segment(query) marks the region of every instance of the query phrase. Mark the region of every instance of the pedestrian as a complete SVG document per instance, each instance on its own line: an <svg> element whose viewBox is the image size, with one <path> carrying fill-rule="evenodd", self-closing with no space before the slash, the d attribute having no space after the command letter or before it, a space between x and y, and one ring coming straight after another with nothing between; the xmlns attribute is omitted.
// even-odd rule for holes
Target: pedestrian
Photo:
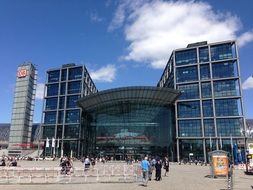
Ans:
<svg viewBox="0 0 253 190"><path fill-rule="evenodd" d="M149 171L150 167L150 163L148 161L148 157L145 157L141 162L141 166L143 178L143 186L147 186L148 180Z"/></svg>
<svg viewBox="0 0 253 190"><path fill-rule="evenodd" d="M160 159L157 159L157 161L155 165L156 171L156 178L154 178L158 181L160 181L162 179L161 176L162 163Z"/></svg>
<svg viewBox="0 0 253 190"><path fill-rule="evenodd" d="M87 156L84 161L84 171L85 171L89 170L90 164L90 160L88 156Z"/></svg>
<svg viewBox="0 0 253 190"><path fill-rule="evenodd" d="M165 157L164 164L165 173L164 176L167 176L167 174L169 171L169 161L167 157Z"/></svg>

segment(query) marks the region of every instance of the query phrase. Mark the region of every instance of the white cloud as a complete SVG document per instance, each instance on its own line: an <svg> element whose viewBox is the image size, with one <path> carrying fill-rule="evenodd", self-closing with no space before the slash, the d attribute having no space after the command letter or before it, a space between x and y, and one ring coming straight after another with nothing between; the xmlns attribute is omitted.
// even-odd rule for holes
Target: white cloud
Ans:
<svg viewBox="0 0 253 190"><path fill-rule="evenodd" d="M253 88L253 75L249 77L243 82L242 87L244 90L251 89Z"/></svg>
<svg viewBox="0 0 253 190"><path fill-rule="evenodd" d="M42 83L38 83L36 89L36 97L35 95L36 99L43 99L44 91L44 86L46 86Z"/></svg>
<svg viewBox="0 0 253 190"><path fill-rule="evenodd" d="M253 30L251 31L249 31L244 33L240 36L238 38L238 46L241 47L250 42L253 41Z"/></svg>
<svg viewBox="0 0 253 190"><path fill-rule="evenodd" d="M91 78L95 81L100 82L113 82L114 78L115 80L116 74L116 70L117 70L115 66L115 65L110 64L105 66L99 69L94 71L95 70L91 70L90 73Z"/></svg>
<svg viewBox="0 0 253 190"><path fill-rule="evenodd" d="M96 12L92 12L90 15L90 18L92 22L97 22L95 23L100 22L101 22L105 19L99 16L98 15Z"/></svg>
<svg viewBox="0 0 253 190"><path fill-rule="evenodd" d="M238 17L229 13L222 13L214 11L209 3L190 1L137 1L122 1L118 6L113 19L108 29L110 31L123 26L125 33L125 38L129 43L127 55L122 56L126 60L131 60L147 64L154 68L164 68L171 53L175 49L185 47L190 43L202 41L214 42L237 39L237 34L240 30L242 26ZM252 40L253 31L247 32L239 36L239 45L244 45Z"/></svg>

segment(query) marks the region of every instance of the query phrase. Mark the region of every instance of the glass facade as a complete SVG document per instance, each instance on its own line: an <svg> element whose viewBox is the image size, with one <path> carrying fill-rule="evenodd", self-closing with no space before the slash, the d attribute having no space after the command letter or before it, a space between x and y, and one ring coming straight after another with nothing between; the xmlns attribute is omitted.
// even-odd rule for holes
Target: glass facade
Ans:
<svg viewBox="0 0 253 190"><path fill-rule="evenodd" d="M176 127L178 132L176 135L178 151L177 156L178 161L185 158L190 160L189 153L192 153L193 159L200 158L207 162L208 151L221 148L220 141L225 142L229 141L231 136L235 141L244 139L243 135L240 131L245 129L241 90L239 70L239 62L236 45L234 41L229 42L209 44L202 42L190 45L188 48L176 50L173 53L175 64L171 63L173 67L168 64L165 69L166 70L170 67L175 68L171 75L175 74L177 76L171 77L163 74L158 84L159 87L167 87L167 80L170 78L175 78L174 85L176 89L180 90L182 94L176 102ZM212 139L212 149L210 146L210 136Z"/></svg>
<svg viewBox="0 0 253 190"><path fill-rule="evenodd" d="M60 154L68 155L72 152L73 156L79 156L78 149L83 141L80 137L81 125L81 109L77 107L76 101L86 95L97 92L96 88L94 84L90 78L89 85L86 81L86 78L82 76L89 76L89 74L82 72L87 72L87 69L83 66L78 66L74 64L68 64L59 69L51 70L47 71L46 95L44 98L43 125L42 126L42 139L44 143L47 138L51 140L52 138L59 139L59 145L58 151L52 151L51 147L45 149L45 155L51 155L55 152L57 156L61 156Z"/></svg>

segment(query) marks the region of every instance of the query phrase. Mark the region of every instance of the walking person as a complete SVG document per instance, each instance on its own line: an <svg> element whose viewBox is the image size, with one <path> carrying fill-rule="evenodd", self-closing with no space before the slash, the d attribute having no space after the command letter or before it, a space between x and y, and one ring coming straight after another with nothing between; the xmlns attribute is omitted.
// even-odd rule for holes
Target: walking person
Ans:
<svg viewBox="0 0 253 190"><path fill-rule="evenodd" d="M163 163L165 171L164 177L165 176L167 176L167 174L169 171L169 161L167 157L165 157L164 164Z"/></svg>
<svg viewBox="0 0 253 190"><path fill-rule="evenodd" d="M160 159L157 159L157 161L155 165L156 173L156 180L159 181L162 179L161 176L162 163Z"/></svg>
<svg viewBox="0 0 253 190"><path fill-rule="evenodd" d="M148 157L145 157L141 162L141 166L143 178L143 186L147 186L148 180L149 171L150 167L150 164L148 160Z"/></svg>

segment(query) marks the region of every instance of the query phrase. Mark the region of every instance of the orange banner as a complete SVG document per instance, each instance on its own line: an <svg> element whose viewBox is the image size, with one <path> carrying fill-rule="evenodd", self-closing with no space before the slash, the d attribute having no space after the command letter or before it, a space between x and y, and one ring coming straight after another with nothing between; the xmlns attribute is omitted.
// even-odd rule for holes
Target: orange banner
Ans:
<svg viewBox="0 0 253 190"><path fill-rule="evenodd" d="M227 176L228 174L228 157L224 155L213 155L212 157L213 163L213 167L214 175L217 176Z"/></svg>

